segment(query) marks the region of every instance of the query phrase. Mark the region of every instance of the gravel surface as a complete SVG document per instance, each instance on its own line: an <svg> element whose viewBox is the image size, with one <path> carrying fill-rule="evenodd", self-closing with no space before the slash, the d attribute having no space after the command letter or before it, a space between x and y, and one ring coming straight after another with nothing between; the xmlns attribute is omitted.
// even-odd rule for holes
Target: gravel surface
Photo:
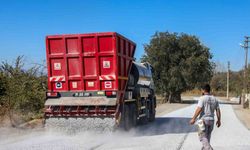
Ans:
<svg viewBox="0 0 250 150"><path fill-rule="evenodd" d="M45 129L60 132L65 132L70 135L85 132L91 130L99 133L106 132L111 132L114 130L115 124L115 119L113 118L66 118L68 119L62 118L48 118L50 119L46 119Z"/></svg>
<svg viewBox="0 0 250 150"><path fill-rule="evenodd" d="M25 150L33 149L38 150L79 150L110 150L114 149L123 150L149 150L153 149L172 150L201 150L201 145L198 139L195 126L190 126L188 123L193 113L196 106L192 104L191 106L183 108L156 118L156 121L147 125L141 126L128 132L117 131L113 133L109 132L105 133L94 133L90 131L83 131L73 135L64 134L51 131L50 132L41 130L37 131L30 131L10 134L5 136L1 135L0 138L0 149L7 150L5 149L16 150L20 149ZM222 115L222 126L219 128L215 127L212 135L211 144L215 150L250 150L250 131L243 126L234 113L231 105L223 104L225 105L221 105ZM1 132L5 129L0 129L0 133L9 133L7 132Z"/></svg>

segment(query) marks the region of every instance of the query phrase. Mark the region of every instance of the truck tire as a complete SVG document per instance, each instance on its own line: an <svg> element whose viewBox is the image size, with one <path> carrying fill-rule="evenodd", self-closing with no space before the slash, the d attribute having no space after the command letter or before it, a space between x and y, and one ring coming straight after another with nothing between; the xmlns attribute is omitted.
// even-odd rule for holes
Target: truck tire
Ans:
<svg viewBox="0 0 250 150"><path fill-rule="evenodd" d="M135 103L133 103L129 105L130 107L130 115L132 127L136 127L137 123L137 108Z"/></svg>
<svg viewBox="0 0 250 150"><path fill-rule="evenodd" d="M147 124L149 120L150 119L146 116L145 116L141 118L140 119L140 124L143 125Z"/></svg>
<svg viewBox="0 0 250 150"><path fill-rule="evenodd" d="M150 103L149 116L149 121L151 122L155 120L155 113L156 115L155 106L154 99L151 99L149 105Z"/></svg>
<svg viewBox="0 0 250 150"><path fill-rule="evenodd" d="M149 107L148 103L146 99L141 99L142 103L142 105L146 107L147 108L141 111L143 111L142 114L146 115L142 117L140 117L139 122L139 124L143 125L148 123L149 117Z"/></svg>
<svg viewBox="0 0 250 150"><path fill-rule="evenodd" d="M124 117L123 115L124 119L124 129L127 131L131 129L132 128L131 117L131 112L129 111L131 111L129 106L130 105L126 104L124 106Z"/></svg>

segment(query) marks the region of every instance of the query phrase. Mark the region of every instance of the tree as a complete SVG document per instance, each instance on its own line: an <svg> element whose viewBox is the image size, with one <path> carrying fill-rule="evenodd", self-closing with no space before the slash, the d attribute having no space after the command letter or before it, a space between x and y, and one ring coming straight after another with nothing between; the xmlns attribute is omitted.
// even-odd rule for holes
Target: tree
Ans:
<svg viewBox="0 0 250 150"><path fill-rule="evenodd" d="M180 34L176 33L162 32L156 32L152 37L149 44L144 45L145 55L141 59L142 62L149 62L153 66L154 70L153 77L156 87L156 92L159 93L164 94L166 99L170 102L181 102L181 93L187 90L190 90L204 83L209 82L212 76L213 64L210 60L212 56L208 48L201 43L199 39L195 36L190 35L182 33Z"/></svg>

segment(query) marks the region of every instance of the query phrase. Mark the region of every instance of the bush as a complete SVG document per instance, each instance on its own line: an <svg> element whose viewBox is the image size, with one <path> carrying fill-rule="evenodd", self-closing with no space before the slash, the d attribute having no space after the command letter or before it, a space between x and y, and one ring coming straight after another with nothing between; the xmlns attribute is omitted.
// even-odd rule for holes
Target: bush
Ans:
<svg viewBox="0 0 250 150"><path fill-rule="evenodd" d="M19 122L30 120L26 118L33 118L30 116L35 116L43 111L42 110L45 98L46 85L47 78L43 71L44 67L41 65L35 65L28 69L24 69L24 63L23 56L18 56L16 59L14 64L10 64L7 62L2 62L0 66L0 90L1 88L0 97L0 101L1 113L0 115L4 116L8 116L10 121L13 126L15 126L17 122L14 116L20 117Z"/></svg>

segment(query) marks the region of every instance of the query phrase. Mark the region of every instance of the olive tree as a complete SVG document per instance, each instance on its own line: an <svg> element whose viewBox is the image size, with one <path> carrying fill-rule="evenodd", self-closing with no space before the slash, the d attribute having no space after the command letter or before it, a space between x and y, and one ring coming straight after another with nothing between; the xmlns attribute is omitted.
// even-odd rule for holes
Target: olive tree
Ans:
<svg viewBox="0 0 250 150"><path fill-rule="evenodd" d="M209 48L203 45L199 39L195 36L182 33L180 34L176 33L164 32L156 32L152 37L149 43L144 46L145 53L141 60L143 62L147 61L151 64L154 69L153 77L156 87L157 94L158 93L164 94L166 99L170 102L181 102L181 93L187 90L190 90L201 85L201 84L209 82L212 76L213 67L213 63L211 61L212 55L209 50Z"/></svg>

